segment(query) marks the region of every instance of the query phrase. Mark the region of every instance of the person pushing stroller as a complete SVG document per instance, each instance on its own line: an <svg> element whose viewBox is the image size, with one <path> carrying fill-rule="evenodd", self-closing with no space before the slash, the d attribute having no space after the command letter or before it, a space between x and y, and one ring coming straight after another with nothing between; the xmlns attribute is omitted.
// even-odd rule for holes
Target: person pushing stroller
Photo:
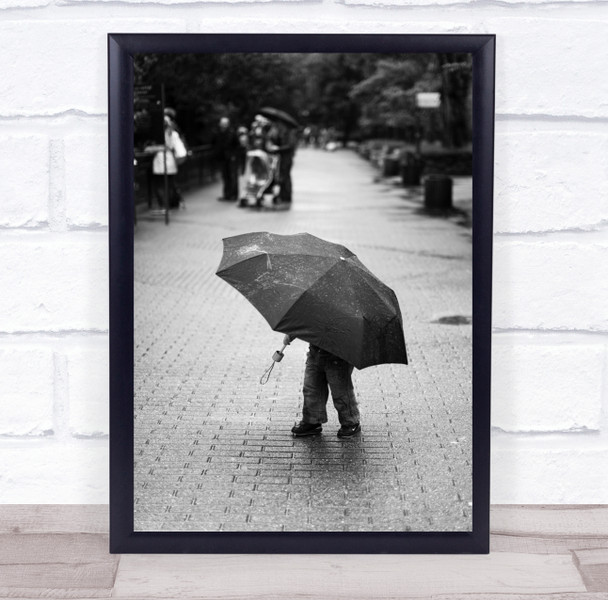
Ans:
<svg viewBox="0 0 608 600"><path fill-rule="evenodd" d="M269 202L273 205L283 204L288 206L292 198L291 172L296 144L296 137L295 130L275 119L270 119L259 113L253 121L249 136L249 149L247 153L244 179L243 192L239 206L243 207L248 206L259 208Z"/></svg>
<svg viewBox="0 0 608 600"><path fill-rule="evenodd" d="M239 206L261 208L265 200L270 199L273 205L278 203L280 195L280 174L279 170L280 158L276 151L276 147L272 140L274 136L272 122L261 115L256 115L249 136L249 149L246 154L245 166L243 176L244 184Z"/></svg>

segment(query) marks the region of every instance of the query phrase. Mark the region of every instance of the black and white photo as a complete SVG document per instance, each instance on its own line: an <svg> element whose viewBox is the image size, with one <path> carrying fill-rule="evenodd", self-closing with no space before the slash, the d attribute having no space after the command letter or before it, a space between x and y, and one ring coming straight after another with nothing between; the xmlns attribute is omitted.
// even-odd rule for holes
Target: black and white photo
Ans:
<svg viewBox="0 0 608 600"><path fill-rule="evenodd" d="M132 98L132 192L130 243L132 247L132 423L112 443L133 450L125 498L132 498L131 515L123 504L115 521L128 523L133 536L188 541L184 549L238 550L237 540L267 540L268 550L298 552L298 535L309 541L299 551L418 551L443 538L454 549L487 531L487 458L481 459L488 432L481 429L490 409L486 373L479 374L475 356L489 373L488 289L474 288L474 280L489 274L487 263L475 263L492 218L487 175L477 176L492 163L477 156L479 149L491 150L491 130L484 139L475 128L475 107L482 107L480 68L467 44L439 44L435 51L408 50L407 37L385 49L380 39L358 51L334 38L333 50L302 51L285 36L287 45L236 50L162 51L132 52L132 75L126 97ZM370 547L343 549L369 534Z"/></svg>

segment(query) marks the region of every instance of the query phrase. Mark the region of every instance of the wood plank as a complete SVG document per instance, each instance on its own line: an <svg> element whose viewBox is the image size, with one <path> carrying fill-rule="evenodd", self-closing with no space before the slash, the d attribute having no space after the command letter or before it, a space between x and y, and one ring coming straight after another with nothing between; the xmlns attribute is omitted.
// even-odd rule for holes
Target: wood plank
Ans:
<svg viewBox="0 0 608 600"><path fill-rule="evenodd" d="M608 598L608 548L603 548L599 549L578 551L574 552L574 562L581 574L588 591L595 592L605 592Z"/></svg>
<svg viewBox="0 0 608 600"><path fill-rule="evenodd" d="M45 590L41 590L37 596L32 596L32 590L28 588L4 588L0 587L0 596L3 600L9 598L17 598L20 600L37 600L51 598L49 599L70 600L88 600L92 598L109 598L108 594L104 592L97 595L91 590L66 589L56 588ZM587 597L581 600L588 600Z"/></svg>
<svg viewBox="0 0 608 600"><path fill-rule="evenodd" d="M605 564L608 564L608 547L604 548L597 548L592 550L577 552L576 555L578 560L582 566Z"/></svg>
<svg viewBox="0 0 608 600"><path fill-rule="evenodd" d="M108 587L98 587L86 585L92 577L97 581L104 570L106 566L93 564L81 565L57 565L48 564L44 565L9 566L0 568L0 598L24 597L39 598L110 598L112 593L112 584ZM84 587L79 587L76 582L84 583ZM37 577L39 582L33 584Z"/></svg>
<svg viewBox="0 0 608 600"><path fill-rule="evenodd" d="M172 598L272 600L298 597L305 598L361 600L403 598L424 598L443 594L450 598L456 595L529 594L583 593L587 590L570 556L528 555L509 553L497 553L485 556L383 555L180 555L122 555L112 597L137 599L148 598Z"/></svg>
<svg viewBox="0 0 608 600"><path fill-rule="evenodd" d="M541 537L591 537L608 538L608 506L601 505L494 505L491 508L491 531L495 534L499 534Z"/></svg>
<svg viewBox="0 0 608 600"><path fill-rule="evenodd" d="M106 505L6 505L0 508L0 597L25 600L44 597L79 599L115 596L125 600L182 599L186 598L240 600L303 598L365 600L399 598L443 600L533 600L542 595L544 600L608 600L608 535L601 536L608 520L608 506L492 506L491 556L408 556L280 555L126 555L121 558L107 553L108 509Z"/></svg>
<svg viewBox="0 0 608 600"><path fill-rule="evenodd" d="M596 537L536 537L524 535L513 535L493 534L490 538L490 552L512 552L528 554L569 554L575 550L595 549L599 547L608 548L608 537L604 538Z"/></svg>
<svg viewBox="0 0 608 600"><path fill-rule="evenodd" d="M508 594L496 593L488 594L484 593L478 594L434 594L430 596L416 596L416 600L608 600L605 592L594 593L590 592L570 592L568 593L546 594L541 595L535 594ZM328 596L311 596L297 592L292 592L289 596L285 596L280 600L334 600ZM52 598L64 598L72 600L86 600L86 596L73 595L73 590L64 591L69 595L55 595L53 589L50 595L45 597ZM120 600L158 600L157 597L124 597ZM19 600L38 600L40 599L21 595L7 596L7 598L19 598ZM366 600L386 600L384 596L375 595L370 597ZM254 597L244 596L234 597L230 600L249 600ZM166 597L162 600L182 600L181 597ZM204 595L203 600L209 597Z"/></svg>
<svg viewBox="0 0 608 600"><path fill-rule="evenodd" d="M52 534L0 534L0 597L110 597L120 557L108 553L108 536L104 534Z"/></svg>
<svg viewBox="0 0 608 600"><path fill-rule="evenodd" d="M557 535L565 533L569 536L588 535L608 538L608 506L588 505L493 505L491 509L491 531L498 534ZM53 532L66 533L75 532L94 533L107 533L109 526L108 505L1 505L0 510L0 533L49 533Z"/></svg>
<svg viewBox="0 0 608 600"><path fill-rule="evenodd" d="M7 533L51 533L55 532L62 533L107 533L109 529L108 505L0 505L0 534Z"/></svg>
<svg viewBox="0 0 608 600"><path fill-rule="evenodd" d="M117 561L118 556L108 554L109 539L107 534L40 534L0 535L0 566L14 564L76 563L106 561L112 564Z"/></svg>
<svg viewBox="0 0 608 600"><path fill-rule="evenodd" d="M463 595L446 595L442 594L433 596L431 600L607 600L606 593L596 593L582 592L580 593L551 594L542 596L525 594L489 594L473 595L469 594Z"/></svg>

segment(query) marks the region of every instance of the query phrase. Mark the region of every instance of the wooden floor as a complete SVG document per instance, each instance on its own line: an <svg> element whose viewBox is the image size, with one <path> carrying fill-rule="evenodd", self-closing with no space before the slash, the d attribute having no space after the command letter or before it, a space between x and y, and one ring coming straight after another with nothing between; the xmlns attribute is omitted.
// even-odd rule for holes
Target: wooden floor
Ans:
<svg viewBox="0 0 608 600"><path fill-rule="evenodd" d="M0 598L66 598L181 599L248 600L333 599L364 600L409 598L441 600L524 600L536 598L547 600L608 600L608 506L493 506L491 516L491 554L486 556L384 555L108 555L107 506L5 505L0 508Z"/></svg>

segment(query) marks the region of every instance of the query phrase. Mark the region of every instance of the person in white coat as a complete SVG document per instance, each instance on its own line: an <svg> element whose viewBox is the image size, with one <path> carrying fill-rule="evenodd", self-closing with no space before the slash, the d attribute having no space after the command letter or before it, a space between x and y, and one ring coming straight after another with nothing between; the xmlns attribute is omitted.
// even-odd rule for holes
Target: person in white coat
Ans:
<svg viewBox="0 0 608 600"><path fill-rule="evenodd" d="M178 164L187 157L187 150L179 134L176 130L171 119L167 115L164 118L164 129L165 145L160 145L150 146L145 150L157 152L153 159L152 168L154 183L154 190L159 206L165 207L165 200L164 177L166 172L168 182L169 204L169 208L176 208L183 204L183 199L177 187L175 179L178 172Z"/></svg>

